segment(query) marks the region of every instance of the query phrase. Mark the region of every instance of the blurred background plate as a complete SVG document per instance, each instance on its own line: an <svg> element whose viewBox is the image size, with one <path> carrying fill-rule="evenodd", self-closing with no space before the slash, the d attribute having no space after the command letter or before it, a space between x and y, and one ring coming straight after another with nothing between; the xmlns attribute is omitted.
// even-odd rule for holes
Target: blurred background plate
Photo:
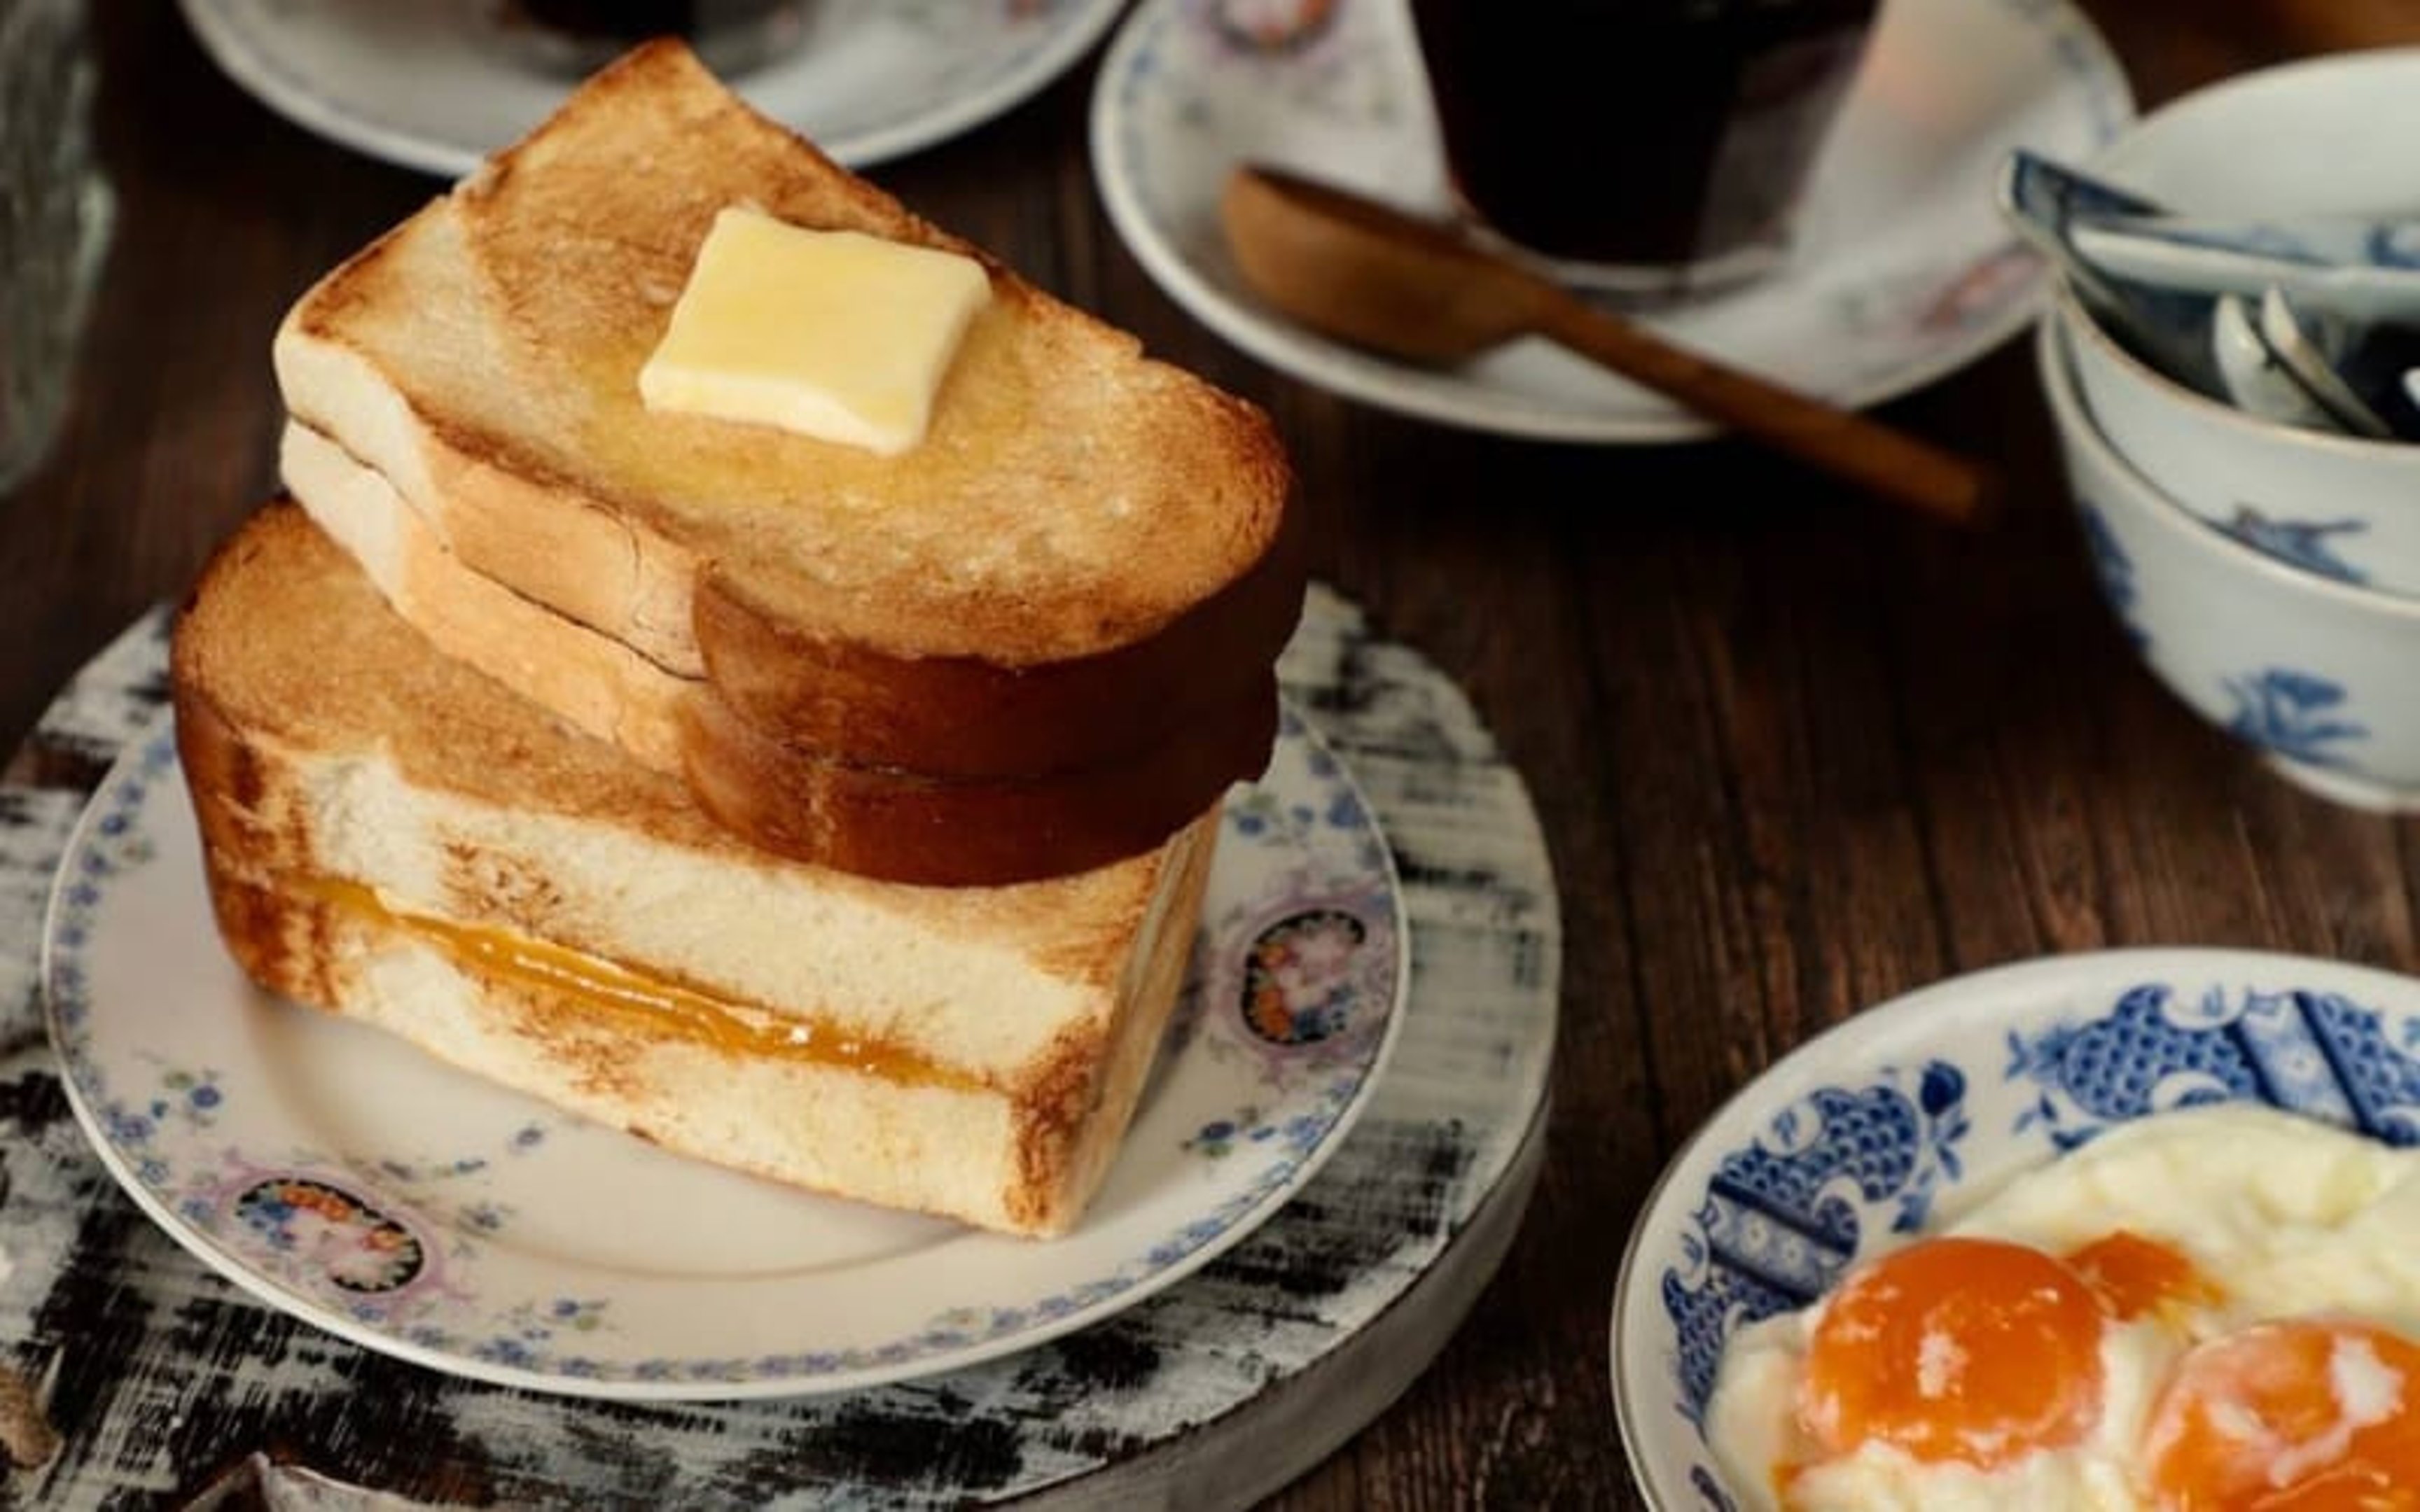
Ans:
<svg viewBox="0 0 2420 1512"><path fill-rule="evenodd" d="M181 0L186 18L217 64L242 87L301 127L375 157L451 177L466 173L489 153L520 138L564 98L570 82L535 69L499 42L489 0ZM756 108L799 131L845 165L864 167L940 141L993 117L1032 95L1078 61L1116 18L1124 0L815 0L803 46L733 81Z"/></svg>
<svg viewBox="0 0 2420 1512"><path fill-rule="evenodd" d="M1109 220L1153 277L1196 316L1254 356L1296 377L1403 413L1505 434L1596 442L1655 442L1703 437L1711 428L1665 399L1540 341L1518 342L1468 365L1429 370L1355 350L1286 322L1246 292L1217 222L1219 188L1234 162L1256 159L1442 214L1449 200L1419 57L1402 7L1359 0L1145 0L1121 31L1096 82L1090 147ZM2135 116L2124 74L2087 19L2059 0L1888 0L1866 64L1815 173L1797 246L1780 273L1748 289L1659 313L1649 322L1674 339L1811 393L1856 407L1883 401L1955 370L2018 331L2037 307L2043 270L1997 217L1991 191L2003 156L2017 145L2083 160Z"/></svg>

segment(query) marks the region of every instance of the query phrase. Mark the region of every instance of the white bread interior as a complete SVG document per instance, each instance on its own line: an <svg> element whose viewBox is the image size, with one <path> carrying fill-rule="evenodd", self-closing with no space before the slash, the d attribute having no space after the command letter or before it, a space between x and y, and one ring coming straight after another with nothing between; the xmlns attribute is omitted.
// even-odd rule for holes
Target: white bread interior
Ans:
<svg viewBox="0 0 2420 1512"><path fill-rule="evenodd" d="M397 613L447 655L460 658L565 717L584 733L618 745L646 766L672 774L681 770L681 707L706 687L702 679L676 675L620 641L551 610L460 563L384 476L360 463L322 434L289 420L281 438L280 468L292 497L328 534L350 553Z"/></svg>
<svg viewBox="0 0 2420 1512"><path fill-rule="evenodd" d="M174 661L180 749L196 803L222 929L239 963L270 988L384 1027L470 1070L690 1154L812 1187L1021 1233L1058 1233L1075 1221L1114 1152L1181 980L1215 841L1215 814L1205 814L1155 852L1087 873L1000 888L928 888L885 884L784 860L745 845L699 813L679 783L579 733L433 646L395 615L349 556L289 504L265 510L222 550L179 621ZM432 920L591 956L728 1004L736 1022L887 1047L939 1072L920 1077L712 1045L671 1020L608 1012L442 949L397 918ZM343 885L369 889L375 911L348 904Z"/></svg>

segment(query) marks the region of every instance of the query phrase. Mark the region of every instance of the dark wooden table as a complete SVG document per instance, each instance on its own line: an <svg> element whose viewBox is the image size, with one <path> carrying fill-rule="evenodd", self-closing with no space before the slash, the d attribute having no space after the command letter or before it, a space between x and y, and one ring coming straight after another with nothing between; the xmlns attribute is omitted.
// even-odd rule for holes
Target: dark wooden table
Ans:
<svg viewBox="0 0 2420 1512"><path fill-rule="evenodd" d="M2012 481L2012 508L1988 534L1955 534L1885 513L1820 478L1738 444L1591 449L1510 442L1399 420L1288 380L1224 345L1165 300L1109 230L1092 188L1083 142L1089 66L1003 119L876 175L917 208L1005 254L1043 285L1141 333L1152 347L1269 407L1292 444L1314 528L1316 569L1461 682L1529 782L1555 853L1568 945L1551 1154L1522 1237L1466 1327L1419 1383L1357 1440L1279 1499L1288 1508L1634 1505L1613 1423L1604 1351L1612 1273L1631 1218L1665 1157L1734 1087L1823 1025L1944 975L2038 953L2135 943L2229 943L2415 968L2413 830L2324 805L2275 781L2141 671L2095 597L2056 474L2042 407L2022 343L1888 409L1892 420L1994 459ZM0 502L0 750L23 736L60 682L147 606L180 592L213 543L270 490L279 408L267 361L271 331L289 301L321 270L436 192L435 181L355 156L287 125L220 77L165 3L101 6L103 148L122 213L62 442L43 471ZM2386 0L2095 0L2096 12L2147 106L2223 73L2300 53L2420 37Z"/></svg>

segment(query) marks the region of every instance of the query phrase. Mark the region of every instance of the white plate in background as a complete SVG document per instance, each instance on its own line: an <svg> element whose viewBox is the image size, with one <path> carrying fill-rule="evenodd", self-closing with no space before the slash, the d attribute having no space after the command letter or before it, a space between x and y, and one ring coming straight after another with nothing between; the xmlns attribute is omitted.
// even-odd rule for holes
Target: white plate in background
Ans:
<svg viewBox="0 0 2420 1512"><path fill-rule="evenodd" d="M1460 367L1424 368L1360 351L1289 322L1248 292L1226 250L1217 216L1220 184L1235 162L1260 160L1442 215L1449 198L1419 58L1401 4L1379 0L1145 0L1120 31L1096 81L1091 129L1095 177L1113 225L1163 289L1216 332L1279 370L1364 401L1419 417L1511 435L1595 442L1655 442L1700 438L1711 427L1661 397L1540 340L1522 341ZM1833 401L1862 408L1951 373L2016 332L2036 311L2043 270L1998 219L1992 188L2004 154L2018 144L2073 162L2087 158L2135 116L2125 76L2088 20L2063 0L1887 0L1866 64L1813 175L1798 243L1783 270L1758 285L1647 317L1679 342Z"/></svg>
<svg viewBox="0 0 2420 1512"><path fill-rule="evenodd" d="M561 102L572 83L531 69L496 41L490 0L181 0L187 21L219 66L248 92L306 130L380 159L451 177L467 173L489 154L518 140ZM931 145L996 116L1040 90L1080 58L1115 19L1125 0L812 0L804 45L733 80L734 86L761 111L804 133L843 164L861 168Z"/></svg>

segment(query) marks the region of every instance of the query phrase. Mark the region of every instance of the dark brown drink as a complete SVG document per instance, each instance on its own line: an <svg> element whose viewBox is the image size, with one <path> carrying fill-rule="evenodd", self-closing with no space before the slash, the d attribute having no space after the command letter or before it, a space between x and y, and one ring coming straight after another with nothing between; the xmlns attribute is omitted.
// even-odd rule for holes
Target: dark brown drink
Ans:
<svg viewBox="0 0 2420 1512"><path fill-rule="evenodd" d="M675 36L689 41L710 67L722 73L736 72L758 65L799 39L804 0L501 0L501 18L522 53L539 65L568 72L588 72L638 42L659 36Z"/></svg>
<svg viewBox="0 0 2420 1512"><path fill-rule="evenodd" d="M1860 59L1877 0L1411 0L1456 189L1473 213L1504 239L1558 260L1689 275L1758 250L1781 248L1805 179Z"/></svg>

